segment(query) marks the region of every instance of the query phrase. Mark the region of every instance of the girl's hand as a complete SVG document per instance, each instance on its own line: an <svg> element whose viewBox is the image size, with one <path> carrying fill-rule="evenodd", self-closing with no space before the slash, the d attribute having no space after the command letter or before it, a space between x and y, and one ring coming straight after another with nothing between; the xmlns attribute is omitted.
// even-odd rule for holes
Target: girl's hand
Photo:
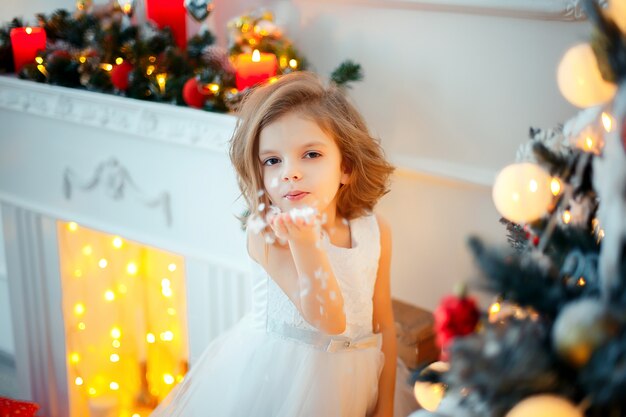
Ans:
<svg viewBox="0 0 626 417"><path fill-rule="evenodd" d="M318 216L310 216L307 218L300 216L294 216L290 213L278 213L271 215L268 219L268 223L278 238L293 243L315 243L319 241L320 237L320 222Z"/></svg>

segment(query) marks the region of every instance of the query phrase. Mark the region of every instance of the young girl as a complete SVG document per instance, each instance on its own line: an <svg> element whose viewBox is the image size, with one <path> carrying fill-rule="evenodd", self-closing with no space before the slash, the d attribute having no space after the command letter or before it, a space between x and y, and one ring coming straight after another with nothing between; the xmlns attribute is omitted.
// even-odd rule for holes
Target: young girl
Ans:
<svg viewBox="0 0 626 417"><path fill-rule="evenodd" d="M387 191L388 178L394 168L385 161L381 147L369 134L362 118L336 87L325 87L315 75L299 72L282 77L273 84L258 88L245 100L231 144L230 155L237 173L240 187L250 212L247 223L248 252L254 261L252 312L232 329L209 346L184 380L152 416L217 417L381 417L406 416L417 407L406 379L406 367L396 372L396 337L391 303L389 278L391 242L389 226L381 217L372 213L373 206Z"/></svg>

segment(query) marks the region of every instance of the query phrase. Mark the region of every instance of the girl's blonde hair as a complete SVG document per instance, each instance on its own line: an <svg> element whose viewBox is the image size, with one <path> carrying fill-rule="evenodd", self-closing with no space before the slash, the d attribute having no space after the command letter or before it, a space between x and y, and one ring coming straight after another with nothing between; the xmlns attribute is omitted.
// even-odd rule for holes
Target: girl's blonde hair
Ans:
<svg viewBox="0 0 626 417"><path fill-rule="evenodd" d="M389 177L395 168L385 160L383 151L378 141L371 136L362 117L335 85L326 87L316 75L305 72L296 72L281 77L274 83L254 89L242 102L236 127L230 143L230 157L237 173L239 186L251 214L265 215L271 203L263 187L262 167L258 157L260 132L267 126L286 114L295 112L314 121L327 134L334 139L342 155L342 167L350 173L350 181L339 188L337 196L337 212L348 220L370 212L381 197L388 192Z"/></svg>

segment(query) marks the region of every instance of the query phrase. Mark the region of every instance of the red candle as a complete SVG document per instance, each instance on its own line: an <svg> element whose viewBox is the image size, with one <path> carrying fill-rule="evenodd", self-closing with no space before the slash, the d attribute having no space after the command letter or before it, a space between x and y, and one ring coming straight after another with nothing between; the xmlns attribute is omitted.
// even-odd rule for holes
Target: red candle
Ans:
<svg viewBox="0 0 626 417"><path fill-rule="evenodd" d="M10 31L10 35L14 60L15 72L18 73L24 65L34 62L38 51L45 50L46 44L46 34L44 28L34 27L24 27L22 28L14 28Z"/></svg>
<svg viewBox="0 0 626 417"><path fill-rule="evenodd" d="M236 71L236 85L238 90L242 90L264 81L276 75L277 69L277 59L275 55L270 53L261 53L256 49L252 54L242 54L238 55L235 63Z"/></svg>
<svg viewBox="0 0 626 417"><path fill-rule="evenodd" d="M159 28L163 29L168 26L173 34L176 43L182 50L186 49L187 38L186 27L186 10L184 6L184 0L146 0L146 12L147 18L153 21Z"/></svg>

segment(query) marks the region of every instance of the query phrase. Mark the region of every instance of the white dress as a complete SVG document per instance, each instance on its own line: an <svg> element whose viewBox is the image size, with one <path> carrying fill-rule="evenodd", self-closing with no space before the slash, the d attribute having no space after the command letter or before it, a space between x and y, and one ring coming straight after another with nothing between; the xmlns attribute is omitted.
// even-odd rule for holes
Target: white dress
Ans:
<svg viewBox="0 0 626 417"><path fill-rule="evenodd" d="M373 295L380 251L380 242L378 224L374 214L350 220L352 249L333 246L325 235L323 243L344 298L347 325L343 335L331 336L321 333L305 321L289 298L258 264L253 262L253 292L252 311L230 330L209 345L184 379L150 416L157 417L366 417L376 404L379 378L385 357L380 349L381 335L372 332ZM417 408L411 389L406 381L408 372L400 362L397 375L394 417L405 417Z"/></svg>

